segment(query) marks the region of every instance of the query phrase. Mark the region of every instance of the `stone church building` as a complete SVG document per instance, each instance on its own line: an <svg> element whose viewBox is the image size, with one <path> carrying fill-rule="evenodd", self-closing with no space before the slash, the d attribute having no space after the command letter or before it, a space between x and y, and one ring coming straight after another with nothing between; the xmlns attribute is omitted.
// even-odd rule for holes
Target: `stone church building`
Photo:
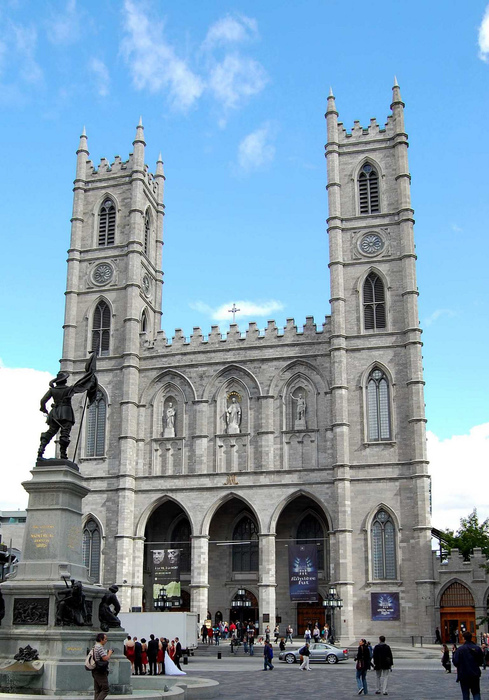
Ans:
<svg viewBox="0 0 489 700"><path fill-rule="evenodd" d="M153 610L151 550L169 547L181 549L181 609L199 612L200 618L260 620L260 627L291 624L299 634L309 621L331 622L344 641L385 634L392 640L421 634L431 638L436 623L435 579L431 548L430 485L426 452L421 337L404 105L396 82L390 114L384 127L373 118L366 127L357 122L348 132L339 121L333 94L328 97L326 146L331 309L322 324L307 316L301 327L291 318L283 329L271 321L263 332L252 322L246 330L233 323L225 335L214 325L207 336L197 327L188 340L178 329L171 339L160 328L162 308L164 177L161 156L152 175L145 163L144 130L140 122L128 160L101 161L97 167L88 159L87 138L83 133L78 150L68 268L62 369L79 376L90 348L98 350L99 396L86 415L77 460L92 492L85 498L84 554L94 580L119 585L123 608ZM319 569L318 602L290 602L287 547L299 543L315 543ZM333 584L344 605L333 619L323 604ZM395 609L379 619L379 605L388 598Z"/></svg>

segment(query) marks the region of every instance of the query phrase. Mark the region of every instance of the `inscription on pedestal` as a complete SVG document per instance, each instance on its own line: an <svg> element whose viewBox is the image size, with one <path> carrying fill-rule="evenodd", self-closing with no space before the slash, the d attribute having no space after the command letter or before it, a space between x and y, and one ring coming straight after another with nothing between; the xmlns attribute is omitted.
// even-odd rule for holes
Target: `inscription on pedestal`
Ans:
<svg viewBox="0 0 489 700"><path fill-rule="evenodd" d="M50 542L54 537L54 525L33 525L32 530L30 534L31 539L33 543L36 548L47 548Z"/></svg>
<svg viewBox="0 0 489 700"><path fill-rule="evenodd" d="M13 625L48 625L49 603L49 598L15 598L13 609Z"/></svg>

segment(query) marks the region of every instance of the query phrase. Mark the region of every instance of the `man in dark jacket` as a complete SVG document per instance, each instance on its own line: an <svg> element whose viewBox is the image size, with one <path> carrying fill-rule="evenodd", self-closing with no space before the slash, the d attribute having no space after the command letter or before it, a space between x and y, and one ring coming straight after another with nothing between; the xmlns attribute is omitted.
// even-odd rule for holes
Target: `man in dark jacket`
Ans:
<svg viewBox="0 0 489 700"><path fill-rule="evenodd" d="M481 700L480 689L480 680L481 672L480 667L483 662L483 654L481 648L476 644L472 642L472 634L468 631L463 634L466 643L457 648L453 655L452 659L454 664L457 668L457 680L460 684L463 700L469 700L471 691L473 700Z"/></svg>
<svg viewBox="0 0 489 700"><path fill-rule="evenodd" d="M377 687L376 694L388 695L387 688L388 676L393 665L393 658L391 648L385 642L385 636L381 635L379 638L379 643L374 647L373 656L373 661L377 679Z"/></svg>
<svg viewBox="0 0 489 700"><path fill-rule="evenodd" d="M273 670L274 667L272 663L273 655L273 651L272 647L270 643L266 641L264 648L264 669L265 671L269 669Z"/></svg>
<svg viewBox="0 0 489 700"><path fill-rule="evenodd" d="M183 655L183 652L181 644L178 637L175 637L175 650L174 661L179 670L182 670L180 665L180 661Z"/></svg>
<svg viewBox="0 0 489 700"><path fill-rule="evenodd" d="M149 675L157 675L157 657L159 646L159 641L155 638L154 634L150 634L150 640L147 646L147 652L149 667Z"/></svg>
<svg viewBox="0 0 489 700"><path fill-rule="evenodd" d="M134 639L135 645L134 644L135 652L134 661L135 675L143 675L142 662L142 645L140 641L139 642L136 636Z"/></svg>

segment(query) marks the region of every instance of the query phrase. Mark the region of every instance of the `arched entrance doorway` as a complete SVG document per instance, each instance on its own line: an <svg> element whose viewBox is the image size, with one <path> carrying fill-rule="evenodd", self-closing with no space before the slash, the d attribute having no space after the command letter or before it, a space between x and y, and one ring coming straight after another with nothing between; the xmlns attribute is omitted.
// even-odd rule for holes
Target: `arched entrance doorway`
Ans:
<svg viewBox="0 0 489 700"><path fill-rule="evenodd" d="M178 567L175 578L180 582L180 593L176 593L172 598L173 605L172 610L179 611L190 611L190 595L187 590L191 582L191 567L190 544L191 529L188 518L183 510L176 502L168 500L157 507L148 520L145 530L145 543L143 583L144 587L143 600L144 610L150 612L154 611L154 601L159 591L160 585L156 585L154 578L153 551L170 550L175 550L179 552ZM172 585L170 590L174 590Z"/></svg>
<svg viewBox="0 0 489 700"><path fill-rule="evenodd" d="M322 604L322 597L318 594L318 602L310 603L297 603L297 634L302 637L307 627L312 631L316 622L321 631L323 628L326 621L331 628L330 612L327 613L328 618L325 618L325 609Z"/></svg>
<svg viewBox="0 0 489 700"><path fill-rule="evenodd" d="M258 612L259 608L257 599L253 593L247 589L237 589L230 604L230 621L239 622L241 623L241 628L246 627L246 624L251 623L253 626L258 619ZM242 595L238 592L241 590L245 591Z"/></svg>
<svg viewBox="0 0 489 700"><path fill-rule="evenodd" d="M453 643L462 641L462 635L464 631L470 631L474 636L476 631L475 618L475 608L473 596L468 588L460 582L455 582L448 586L442 595L440 602L440 616L442 640L446 643Z"/></svg>

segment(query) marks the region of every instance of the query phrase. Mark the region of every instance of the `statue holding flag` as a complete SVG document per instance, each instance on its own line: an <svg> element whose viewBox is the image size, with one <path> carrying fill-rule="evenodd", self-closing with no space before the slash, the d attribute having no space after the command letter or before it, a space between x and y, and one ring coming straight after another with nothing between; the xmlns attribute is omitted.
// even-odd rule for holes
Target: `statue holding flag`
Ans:
<svg viewBox="0 0 489 700"><path fill-rule="evenodd" d="M87 392L87 401L90 406L96 399L98 383L95 373L96 365L96 353L91 350L91 355L87 361L85 368L85 374L71 386L66 383L70 373L60 371L56 377L49 382L49 389L42 398L40 404L40 410L47 415L46 422L49 429L41 434L40 445L37 456L38 460L43 459L44 450L54 436L60 431L60 459L67 459L67 449L70 442L70 433L75 421L74 414L71 403L72 396L77 393ZM51 398L53 402L49 412L45 406Z"/></svg>

